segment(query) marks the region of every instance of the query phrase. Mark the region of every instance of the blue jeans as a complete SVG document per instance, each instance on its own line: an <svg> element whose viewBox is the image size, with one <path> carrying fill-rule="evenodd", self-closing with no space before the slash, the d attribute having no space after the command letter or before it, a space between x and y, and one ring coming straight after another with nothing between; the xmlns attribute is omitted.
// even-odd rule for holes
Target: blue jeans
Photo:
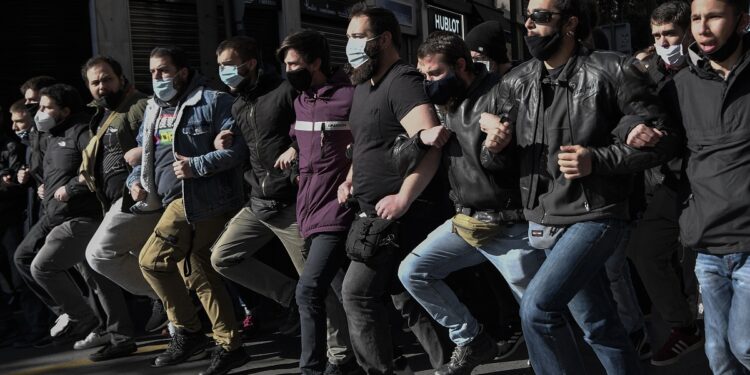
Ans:
<svg viewBox="0 0 750 375"><path fill-rule="evenodd" d="M697 257L695 272L700 285L704 309L705 335L705 350L713 374L718 375L750 374L750 266L749 253L734 253L721 256L699 253Z"/></svg>
<svg viewBox="0 0 750 375"><path fill-rule="evenodd" d="M528 224L517 224L504 228L502 232L488 243L480 248L473 247L452 231L452 223L449 219L434 231L402 261L398 272L399 278L409 292L437 322L448 328L451 340L457 345L464 345L472 341L479 332L479 324L467 308L444 282L444 278L456 271L479 264L488 260L499 270L519 300L534 275L544 261L545 256L543 251L531 248L527 239Z"/></svg>
<svg viewBox="0 0 750 375"><path fill-rule="evenodd" d="M564 312L568 309L584 333L584 338L594 351L608 375L627 375L640 374L639 360L618 317L604 266L624 236L627 224L621 220L600 220L577 223L570 226L547 255L547 258L528 287L521 302L521 313L522 325L532 365L537 374L583 374L587 373L576 345L576 340Z"/></svg>

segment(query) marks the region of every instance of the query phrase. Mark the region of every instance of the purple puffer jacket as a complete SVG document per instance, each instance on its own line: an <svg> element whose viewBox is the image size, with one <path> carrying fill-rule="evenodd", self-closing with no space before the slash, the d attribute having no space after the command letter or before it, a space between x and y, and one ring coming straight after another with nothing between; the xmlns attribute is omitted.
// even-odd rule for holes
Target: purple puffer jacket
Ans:
<svg viewBox="0 0 750 375"><path fill-rule="evenodd" d="M345 180L351 162L345 155L347 146L353 142L348 120L354 90L345 74L340 70L331 76L324 86L311 89L298 96L294 103L296 121L290 132L291 137L296 140L298 146L300 179L297 200L297 219L301 235L306 238L315 233L347 231L353 218L353 212L342 207L337 201L337 188Z"/></svg>

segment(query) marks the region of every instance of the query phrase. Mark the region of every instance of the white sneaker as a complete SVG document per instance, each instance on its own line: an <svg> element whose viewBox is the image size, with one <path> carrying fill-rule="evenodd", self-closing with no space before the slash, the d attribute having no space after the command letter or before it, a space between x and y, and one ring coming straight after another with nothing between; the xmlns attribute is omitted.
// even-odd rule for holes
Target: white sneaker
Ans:
<svg viewBox="0 0 750 375"><path fill-rule="evenodd" d="M51 326L50 332L50 336L54 338L64 331L67 326L70 322L69 315L64 313L57 318L52 328Z"/></svg>
<svg viewBox="0 0 750 375"><path fill-rule="evenodd" d="M109 343L111 339L111 334L109 333L101 334L93 330L87 337L81 340L75 342L73 348L76 350L80 350L103 346Z"/></svg>

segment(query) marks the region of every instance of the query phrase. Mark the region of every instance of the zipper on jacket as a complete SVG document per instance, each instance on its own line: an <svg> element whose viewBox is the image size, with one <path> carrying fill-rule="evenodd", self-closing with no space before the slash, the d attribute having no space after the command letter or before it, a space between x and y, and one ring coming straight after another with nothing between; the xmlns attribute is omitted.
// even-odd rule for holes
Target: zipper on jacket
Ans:
<svg viewBox="0 0 750 375"><path fill-rule="evenodd" d="M269 170L268 172L267 170L266 173L264 177L262 178L261 183L261 189L264 198L266 197L265 186L266 181L270 174Z"/></svg>

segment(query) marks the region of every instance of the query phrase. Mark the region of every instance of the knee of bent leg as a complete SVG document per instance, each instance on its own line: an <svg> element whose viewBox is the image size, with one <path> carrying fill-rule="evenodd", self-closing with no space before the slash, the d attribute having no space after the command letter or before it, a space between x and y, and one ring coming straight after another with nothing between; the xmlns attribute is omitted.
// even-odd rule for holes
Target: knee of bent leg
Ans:
<svg viewBox="0 0 750 375"><path fill-rule="evenodd" d="M37 280L48 272L48 268L40 258L36 257L32 261L30 265L30 272L33 279Z"/></svg>
<svg viewBox="0 0 750 375"><path fill-rule="evenodd" d="M212 250L210 260L212 266L218 273L222 274L228 269L242 262L242 257L232 256L223 251L220 247L216 246Z"/></svg>
<svg viewBox="0 0 750 375"><path fill-rule="evenodd" d="M412 254L408 254L400 264L397 273L399 279L405 288L411 292L412 291L421 284L425 284L427 281L423 270L420 269L417 261L419 258Z"/></svg>
<svg viewBox="0 0 750 375"><path fill-rule="evenodd" d="M747 330L739 329L729 329L728 336L730 348L733 355L745 366L750 365L750 335Z"/></svg>

